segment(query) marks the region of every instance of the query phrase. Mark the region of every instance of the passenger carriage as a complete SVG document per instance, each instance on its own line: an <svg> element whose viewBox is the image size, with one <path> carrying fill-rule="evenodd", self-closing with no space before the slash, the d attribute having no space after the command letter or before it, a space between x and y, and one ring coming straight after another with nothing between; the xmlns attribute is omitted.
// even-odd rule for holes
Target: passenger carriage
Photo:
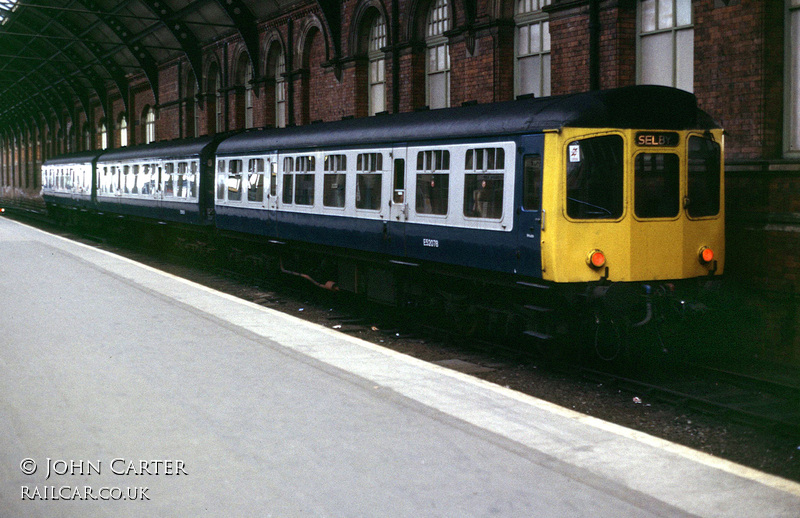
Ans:
<svg viewBox="0 0 800 518"><path fill-rule="evenodd" d="M194 225L210 225L213 221L212 177L213 153L222 136L209 136L193 139L160 142L146 145L119 148L105 152L98 158L96 168L96 193L94 208L99 212Z"/></svg>
<svg viewBox="0 0 800 518"><path fill-rule="evenodd" d="M77 209L90 206L94 192L93 176L95 162L101 151L89 151L68 154L50 159L44 162L42 166L42 196L49 210Z"/></svg>

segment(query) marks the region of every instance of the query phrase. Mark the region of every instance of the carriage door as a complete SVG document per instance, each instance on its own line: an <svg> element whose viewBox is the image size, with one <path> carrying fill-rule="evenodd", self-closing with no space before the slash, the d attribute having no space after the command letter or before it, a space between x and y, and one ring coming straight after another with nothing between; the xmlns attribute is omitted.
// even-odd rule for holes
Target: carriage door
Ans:
<svg viewBox="0 0 800 518"><path fill-rule="evenodd" d="M388 218L384 222L384 252L396 255L405 255L405 225L408 218L408 190L406 168L406 148L393 148L391 155L391 161L389 181L391 186L390 193Z"/></svg>
<svg viewBox="0 0 800 518"><path fill-rule="evenodd" d="M270 218L274 220L275 214L278 204L277 188L278 182L278 159L277 155L273 155L266 158L266 170L268 186L267 189L267 208L270 213Z"/></svg>
<svg viewBox="0 0 800 518"><path fill-rule="evenodd" d="M266 234L270 236L277 236L277 219L278 197L277 191L278 181L278 156L277 155L268 155L265 160L265 180L266 184L265 188L266 222Z"/></svg>
<svg viewBox="0 0 800 518"><path fill-rule="evenodd" d="M521 185L521 193L517 198L517 207L516 212L518 216L517 226L518 240L516 273L541 278L541 232L546 222L546 215L542 208L543 136L523 137L519 143L517 159L517 173L518 185Z"/></svg>
<svg viewBox="0 0 800 518"><path fill-rule="evenodd" d="M393 159L392 164L392 186L390 206L390 220L393 222L405 222L408 218L407 190L406 179L406 148L394 148L392 155Z"/></svg>

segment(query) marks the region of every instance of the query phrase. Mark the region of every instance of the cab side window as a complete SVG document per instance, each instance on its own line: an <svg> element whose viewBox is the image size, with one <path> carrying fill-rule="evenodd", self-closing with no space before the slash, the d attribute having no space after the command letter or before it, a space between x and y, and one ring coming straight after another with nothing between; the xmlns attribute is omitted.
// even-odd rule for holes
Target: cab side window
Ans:
<svg viewBox="0 0 800 518"><path fill-rule="evenodd" d="M702 217L718 215L720 211L721 169L721 152L719 144L711 140L699 137L690 137L689 142L688 195L687 206L689 217Z"/></svg>
<svg viewBox="0 0 800 518"><path fill-rule="evenodd" d="M523 156L523 209L527 211L537 211L541 210L542 177L542 159L540 154L531 154Z"/></svg>

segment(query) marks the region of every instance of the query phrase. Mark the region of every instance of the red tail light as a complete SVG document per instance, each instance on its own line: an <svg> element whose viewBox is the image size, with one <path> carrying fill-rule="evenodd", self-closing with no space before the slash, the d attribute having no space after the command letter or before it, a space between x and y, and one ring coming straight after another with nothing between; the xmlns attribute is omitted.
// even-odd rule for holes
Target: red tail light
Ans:
<svg viewBox="0 0 800 518"><path fill-rule="evenodd" d="M587 264L591 267L597 269L602 268L606 262L606 258L604 254L601 250L595 249L590 252L587 258Z"/></svg>
<svg viewBox="0 0 800 518"><path fill-rule="evenodd" d="M704 245L699 252L699 260L701 264L708 264L712 262L714 258L714 253L712 249Z"/></svg>

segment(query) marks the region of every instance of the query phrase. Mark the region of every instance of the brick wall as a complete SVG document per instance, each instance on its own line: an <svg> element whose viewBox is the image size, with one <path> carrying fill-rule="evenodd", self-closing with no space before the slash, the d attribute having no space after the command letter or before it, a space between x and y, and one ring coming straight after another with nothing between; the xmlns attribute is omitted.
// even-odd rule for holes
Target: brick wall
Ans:
<svg viewBox="0 0 800 518"><path fill-rule="evenodd" d="M713 2L701 2L695 8L696 25L695 32L695 58L702 65L695 67L695 88L704 108L714 115L726 130L726 150L729 158L752 158L760 156L769 145L765 139L765 126L760 114L763 110L766 97L764 69L765 41L761 29L764 19L764 4L760 2L745 2L727 7L715 8Z"/></svg>

